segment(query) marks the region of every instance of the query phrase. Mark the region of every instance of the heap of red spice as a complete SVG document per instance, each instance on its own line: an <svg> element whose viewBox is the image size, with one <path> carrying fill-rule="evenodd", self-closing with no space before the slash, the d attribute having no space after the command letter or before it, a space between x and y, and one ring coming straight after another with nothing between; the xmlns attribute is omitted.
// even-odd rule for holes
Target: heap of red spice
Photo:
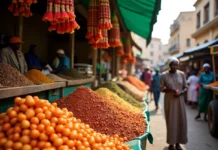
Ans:
<svg viewBox="0 0 218 150"><path fill-rule="evenodd" d="M114 135L116 134L125 139L125 141L128 141L140 136L145 132L146 128L146 123L144 119L142 114L139 114L127 111L114 103L102 97L90 89L86 87L81 86L74 92L64 99L58 100L56 102L59 108L66 108L74 113L74 116L80 119L85 123L89 124L92 128L98 132L103 133L107 135Z"/></svg>

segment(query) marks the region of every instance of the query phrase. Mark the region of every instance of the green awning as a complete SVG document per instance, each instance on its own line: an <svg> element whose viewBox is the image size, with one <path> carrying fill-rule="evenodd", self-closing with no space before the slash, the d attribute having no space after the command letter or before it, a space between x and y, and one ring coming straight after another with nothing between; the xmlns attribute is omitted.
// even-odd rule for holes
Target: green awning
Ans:
<svg viewBox="0 0 218 150"><path fill-rule="evenodd" d="M155 24L157 20L157 16L159 11L161 7L161 0L115 0L116 2L124 23L127 29L146 39L147 41L147 46L150 42L153 29L153 25ZM89 4L89 0L82 0L83 4L88 8Z"/></svg>
<svg viewBox="0 0 218 150"><path fill-rule="evenodd" d="M156 22L157 20L157 16L160 9L161 4L161 0L115 0L117 1L117 5L118 7L126 27L127 27L128 30L133 32L139 35L147 40L147 43L148 45L151 39L151 35L153 30L153 26Z"/></svg>

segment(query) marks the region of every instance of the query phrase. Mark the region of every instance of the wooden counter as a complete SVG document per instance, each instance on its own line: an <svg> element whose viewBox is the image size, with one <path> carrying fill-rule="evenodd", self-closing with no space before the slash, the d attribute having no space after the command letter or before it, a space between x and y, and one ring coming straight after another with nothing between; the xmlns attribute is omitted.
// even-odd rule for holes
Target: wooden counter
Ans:
<svg viewBox="0 0 218 150"><path fill-rule="evenodd" d="M95 78L93 77L91 78L86 79L72 80L68 80L67 82L67 86L78 85L89 83L95 82L94 81Z"/></svg>
<svg viewBox="0 0 218 150"><path fill-rule="evenodd" d="M66 86L66 82L58 82L49 84L36 85L21 87L5 88L0 88L0 99L2 99L12 97L24 95L40 92L50 90L59 88L64 87Z"/></svg>

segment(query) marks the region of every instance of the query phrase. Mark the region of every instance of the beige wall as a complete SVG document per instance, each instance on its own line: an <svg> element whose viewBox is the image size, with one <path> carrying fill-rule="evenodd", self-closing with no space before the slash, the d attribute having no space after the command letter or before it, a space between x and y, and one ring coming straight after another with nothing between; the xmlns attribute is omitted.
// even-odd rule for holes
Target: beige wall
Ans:
<svg viewBox="0 0 218 150"><path fill-rule="evenodd" d="M172 55L177 54L186 50L190 48L195 46L195 39L191 37L191 35L195 29L196 25L195 17L195 13L193 12L181 12L175 21L176 22L179 24L179 29L173 33L170 37L168 45L169 50L173 45L177 44L177 46L176 50L171 52L170 54ZM188 38L189 40L190 38L190 46L187 46L186 42Z"/></svg>
<svg viewBox="0 0 218 150"><path fill-rule="evenodd" d="M215 0L198 0L196 4L195 5L196 10L195 11L195 18L196 18L195 22L197 22L197 17L196 17L199 12L201 13L201 17L200 28L195 28L194 33L196 33L202 31L202 27L203 28L207 27L202 33L201 33L196 36L195 37L196 41L196 45L198 44L202 45L201 44L205 43L206 39L207 41L211 41L215 39L218 35L218 25L216 21L213 26L215 27L208 27L206 26L209 24L216 19L217 19L217 16L215 16ZM209 5L209 20L205 25L204 22L204 7L209 3L207 2L211 3Z"/></svg>
<svg viewBox="0 0 218 150"><path fill-rule="evenodd" d="M209 8L210 12L209 13L209 21L213 20L214 16L215 8L215 0L197 0L200 2L196 5L195 6L196 10L195 11L195 15L196 17L199 12L202 14L200 14L201 16L201 22L200 27L204 26L204 10L205 4L206 6L208 2L210 3Z"/></svg>
<svg viewBox="0 0 218 150"><path fill-rule="evenodd" d="M145 50L144 53L144 57L148 58L149 59L151 60L146 62L145 63L146 66L157 67L160 62L164 62L165 58L164 60L164 52L163 45L160 39L156 38L152 38L152 39L148 46ZM150 54L153 53L153 56Z"/></svg>

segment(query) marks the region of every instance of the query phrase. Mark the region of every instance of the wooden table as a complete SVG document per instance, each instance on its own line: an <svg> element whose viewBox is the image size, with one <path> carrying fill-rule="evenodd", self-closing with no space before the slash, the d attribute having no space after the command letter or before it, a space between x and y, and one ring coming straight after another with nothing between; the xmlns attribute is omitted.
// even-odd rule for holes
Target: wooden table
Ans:
<svg viewBox="0 0 218 150"><path fill-rule="evenodd" d="M66 86L66 82L58 82L49 84L36 85L20 87L4 88L0 88L0 100L3 99L17 96L30 94L50 90L59 88L64 87Z"/></svg>

